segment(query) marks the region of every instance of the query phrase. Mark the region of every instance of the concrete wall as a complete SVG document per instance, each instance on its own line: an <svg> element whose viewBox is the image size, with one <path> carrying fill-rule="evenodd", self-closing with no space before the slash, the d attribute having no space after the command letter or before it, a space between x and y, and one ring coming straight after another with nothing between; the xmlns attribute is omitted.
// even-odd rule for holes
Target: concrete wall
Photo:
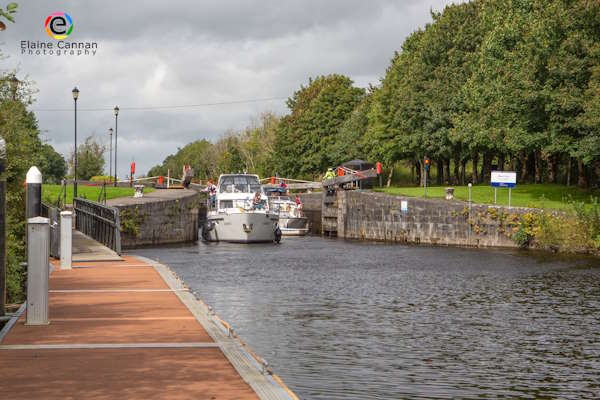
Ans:
<svg viewBox="0 0 600 400"><path fill-rule="evenodd" d="M323 229L336 232L338 237L357 239L389 241L409 243L424 243L440 245L490 247L518 247L511 238L518 226L521 214L533 210L522 208L511 208L481 205L472 205L470 215L467 203L440 199L423 199L408 197L401 197L380 193L352 191L338 191L336 197L323 202ZM407 211L403 213L401 209L401 201L407 201Z"/></svg>
<svg viewBox="0 0 600 400"><path fill-rule="evenodd" d="M310 229L311 233L317 234L321 234L322 230L321 225L322 216L321 215L321 210L322 194L319 192L315 193L308 193L298 194L301 200L303 205L303 211L306 216L310 222Z"/></svg>
<svg viewBox="0 0 600 400"><path fill-rule="evenodd" d="M198 193L190 191L178 198L160 200L136 204L114 205L120 210L121 232L121 242L122 248L131 248L148 245L155 245L196 241L198 237L198 221L206 212L203 197Z"/></svg>

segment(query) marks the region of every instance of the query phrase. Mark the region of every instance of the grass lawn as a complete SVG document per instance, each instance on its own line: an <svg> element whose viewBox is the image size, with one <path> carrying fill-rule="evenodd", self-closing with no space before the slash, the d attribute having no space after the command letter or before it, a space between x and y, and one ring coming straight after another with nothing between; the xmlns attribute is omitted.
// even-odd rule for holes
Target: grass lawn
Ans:
<svg viewBox="0 0 600 400"><path fill-rule="evenodd" d="M55 203L61 190L61 185L44 184L42 187L42 197L43 201L51 204ZM89 186L78 184L78 196L93 201L97 201L100 192L102 188L101 186ZM107 186L106 198L109 199L122 197L133 196L134 190L133 188L125 187L117 187ZM69 185L67 188L67 204L72 204L73 198L73 186ZM146 187L143 192L147 193L155 190L153 188Z"/></svg>
<svg viewBox="0 0 600 400"><path fill-rule="evenodd" d="M592 196L600 198L600 191L594 191L554 184L521 184L512 190L511 201L511 206L520 207L529 207L553 209L562 209L567 208L570 200L582 202L589 204ZM473 203L494 204L494 188L488 185L477 185L472 187L472 199ZM390 187L376 190L391 194L415 197L423 197L423 187ZM445 186L433 186L427 188L427 197L440 198L445 198ZM497 204L508 206L508 189L497 188ZM468 186L455 186L454 196L459 200L468 200Z"/></svg>

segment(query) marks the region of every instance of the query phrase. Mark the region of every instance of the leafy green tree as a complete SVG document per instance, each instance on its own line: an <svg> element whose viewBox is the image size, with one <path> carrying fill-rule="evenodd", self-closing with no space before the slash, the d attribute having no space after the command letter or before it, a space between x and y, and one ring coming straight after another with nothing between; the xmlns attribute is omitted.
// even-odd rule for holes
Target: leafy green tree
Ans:
<svg viewBox="0 0 600 400"><path fill-rule="evenodd" d="M13 16L16 12L18 7L17 3L11 2L12 3L8 3L5 10L1 8L0 9L0 16L9 21L12 23L16 22L15 21ZM6 26L3 21L0 21L0 31L4 31L6 28Z"/></svg>
<svg viewBox="0 0 600 400"><path fill-rule="evenodd" d="M50 144L42 144L38 164L45 183L59 183L66 176L67 170L67 165L62 155L55 151L55 150Z"/></svg>
<svg viewBox="0 0 600 400"><path fill-rule="evenodd" d="M275 150L275 157L279 174L285 176L312 176L320 174L330 166L336 164L340 160L335 160L333 150L340 127L349 116L365 95L364 90L353 86L352 80L345 76L334 74L310 79L308 86L303 86L286 102L291 112L280 121Z"/></svg>
<svg viewBox="0 0 600 400"><path fill-rule="evenodd" d="M99 141L93 136L88 136L83 143L79 145L77 151L78 158L77 171L77 178L83 180L88 180L93 176L103 175L105 162L104 158L104 154L106 150L106 146ZM71 153L69 164L72 176L74 173L74 153Z"/></svg>
<svg viewBox="0 0 600 400"><path fill-rule="evenodd" d="M0 81L0 135L6 140L6 161L7 199L6 203L7 215L6 225L7 229L7 263L6 267L7 287L7 299L9 303L23 301L23 289L26 275L20 264L25 258L25 191L23 185L26 173L30 167L37 164L42 145L36 119L32 112L27 111L27 105L31 103L32 91L30 82L24 81L18 82L18 87L14 87L14 74L3 75Z"/></svg>

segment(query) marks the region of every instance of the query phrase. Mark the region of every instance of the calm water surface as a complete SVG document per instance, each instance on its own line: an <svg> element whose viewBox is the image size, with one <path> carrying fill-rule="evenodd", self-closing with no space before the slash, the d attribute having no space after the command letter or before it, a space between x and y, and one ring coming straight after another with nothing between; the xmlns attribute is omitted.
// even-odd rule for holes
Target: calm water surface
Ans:
<svg viewBox="0 0 600 400"><path fill-rule="evenodd" d="M249 343L255 352L265 358L288 385L303 399L481 398L485 397L558 398L600 398L600 261L588 259L573 260L517 252L402 246L305 237L284 239L280 245L197 244L181 247L135 250L140 254L167 264Z"/></svg>

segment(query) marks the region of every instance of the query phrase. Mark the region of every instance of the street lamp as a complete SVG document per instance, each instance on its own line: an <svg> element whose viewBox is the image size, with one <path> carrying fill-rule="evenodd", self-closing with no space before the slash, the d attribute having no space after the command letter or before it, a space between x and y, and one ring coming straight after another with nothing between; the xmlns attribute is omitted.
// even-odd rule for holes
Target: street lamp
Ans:
<svg viewBox="0 0 600 400"><path fill-rule="evenodd" d="M109 180L111 176L112 178L112 139L113 129L111 128L109 128L110 145L109 148L110 155L109 156Z"/></svg>
<svg viewBox="0 0 600 400"><path fill-rule="evenodd" d="M75 144L74 161L74 198L78 197L77 196L77 164L78 160L77 141L77 102L79 91L76 86L72 91L74 102L74 140Z"/></svg>
<svg viewBox="0 0 600 400"><path fill-rule="evenodd" d="M114 106L115 124L115 160L114 181L114 187L118 186L117 185L117 150L118 130L118 118L119 110L118 106Z"/></svg>

